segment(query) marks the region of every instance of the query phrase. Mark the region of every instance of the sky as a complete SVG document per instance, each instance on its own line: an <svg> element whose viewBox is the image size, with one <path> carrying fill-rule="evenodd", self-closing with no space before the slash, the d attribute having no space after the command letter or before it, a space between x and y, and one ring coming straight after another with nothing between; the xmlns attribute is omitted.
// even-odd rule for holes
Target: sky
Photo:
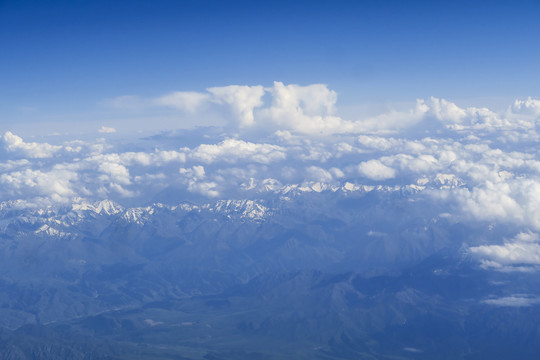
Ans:
<svg viewBox="0 0 540 360"><path fill-rule="evenodd" d="M0 5L0 127L30 136L64 132L94 132L101 126L148 132L205 125L223 125L221 115L211 111L198 117L169 109L114 106L115 100L123 96L155 98L177 91L204 92L207 88L234 85L260 85L271 88L274 81L298 85L324 84L338 94L337 109L345 117L354 119L390 108L408 107L418 99L444 98L463 106L486 106L500 111L517 99L539 96L540 32L537 19L540 7L536 2L460 1L447 2L407 1L167 1L25 1L1 0Z"/></svg>

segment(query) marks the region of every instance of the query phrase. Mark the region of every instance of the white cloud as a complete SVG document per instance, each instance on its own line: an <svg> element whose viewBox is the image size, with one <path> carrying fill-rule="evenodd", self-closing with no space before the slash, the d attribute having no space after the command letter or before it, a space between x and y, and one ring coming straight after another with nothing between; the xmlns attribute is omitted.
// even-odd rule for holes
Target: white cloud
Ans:
<svg viewBox="0 0 540 360"><path fill-rule="evenodd" d="M528 307L540 303L540 299L534 297L522 295L513 295L511 296L503 297L491 299L487 299L482 301L483 303L496 306L507 307Z"/></svg>
<svg viewBox="0 0 540 360"><path fill-rule="evenodd" d="M218 184L215 182L204 182L190 181L189 184L188 189L189 191L194 193L198 193L204 196L212 198L218 197L220 194L218 190L217 191Z"/></svg>
<svg viewBox="0 0 540 360"><path fill-rule="evenodd" d="M535 269L540 265L540 247L538 234L529 231L520 233L512 239L507 240L501 245L485 245L470 247L467 251L478 259L483 267L503 271L529 271Z"/></svg>
<svg viewBox="0 0 540 360"><path fill-rule="evenodd" d="M101 103L107 106L119 110L126 110L132 112L138 112L155 107L166 107L176 109L190 113L194 113L206 102L210 99L210 94L188 91L176 91L154 98L146 98L135 95L125 95L106 100Z"/></svg>
<svg viewBox="0 0 540 360"><path fill-rule="evenodd" d="M505 181L501 179L497 182L487 181L483 184L479 184L470 190L462 190L457 194L465 212L470 214L479 220L498 221L505 223L512 223L531 227L535 229L540 229L540 183L536 180L520 178L522 179L510 179Z"/></svg>
<svg viewBox="0 0 540 360"><path fill-rule="evenodd" d="M513 114L540 116L540 100L534 99L529 97L525 100L517 100L512 104L509 111Z"/></svg>
<svg viewBox="0 0 540 360"><path fill-rule="evenodd" d="M76 194L73 188L73 183L78 181L78 175L76 172L60 169L56 169L46 172L39 170L25 169L27 170L7 173L0 175L0 182L2 186L1 194L11 199L18 196L25 198L37 197L45 199L46 203L64 203L71 200Z"/></svg>
<svg viewBox="0 0 540 360"><path fill-rule="evenodd" d="M331 158L332 158L334 154L326 149L326 146L323 144L313 144L310 142L305 142L303 146L302 152L297 157L305 161L312 161L325 162ZM336 155L340 155L337 152Z"/></svg>
<svg viewBox="0 0 540 360"><path fill-rule="evenodd" d="M202 105L209 100L210 96L207 94L195 92L183 92L177 91L160 97L153 100L152 103L156 105L170 107L185 111L191 113L195 113L198 108Z"/></svg>
<svg viewBox="0 0 540 360"><path fill-rule="evenodd" d="M154 164L161 164L175 161L178 162L185 162L186 160L186 154L182 152L174 151L168 151L162 150L164 151L156 151L154 154Z"/></svg>
<svg viewBox="0 0 540 360"><path fill-rule="evenodd" d="M131 191L126 189L119 184L115 183L114 183L107 184L111 190L119 194L120 196L128 198L129 197L133 197L137 195L137 192Z"/></svg>
<svg viewBox="0 0 540 360"><path fill-rule="evenodd" d="M358 143L362 146L366 148L382 151L388 150L395 146L399 145L399 141L398 141L393 138L388 138L377 136L360 135L357 139Z"/></svg>
<svg viewBox="0 0 540 360"><path fill-rule="evenodd" d="M8 131L4 134L3 139L4 145L7 151L12 152L20 152L26 156L32 158L45 158L53 156L53 155L63 148L60 146L51 145L47 143L24 142L22 138Z"/></svg>
<svg viewBox="0 0 540 360"><path fill-rule="evenodd" d="M395 170L385 165L378 160L373 159L360 163L358 166L358 171L360 175L373 180L384 180L394 178L396 174Z"/></svg>
<svg viewBox="0 0 540 360"><path fill-rule="evenodd" d="M328 183L332 181L334 179L333 178L332 174L328 171L320 167L315 166L311 166L307 168L306 169L307 179L310 180L324 183Z"/></svg>
<svg viewBox="0 0 540 360"><path fill-rule="evenodd" d="M262 98L264 94L264 89L261 85L255 86L246 86L230 85L232 86L220 87L214 87L207 89L213 96L213 101L220 104L227 104L232 110L240 127L244 127L253 125L255 121L254 114L254 109L262 105Z"/></svg>
<svg viewBox="0 0 540 360"><path fill-rule="evenodd" d="M443 121L443 122L460 124L464 121L468 114L466 110L458 107L457 105L444 99L440 99L431 97L427 103L429 109L427 113L434 116L439 120Z"/></svg>
<svg viewBox="0 0 540 360"><path fill-rule="evenodd" d="M186 153L173 150L157 150L153 152L132 152L116 153L100 154L91 156L86 159L87 162L91 162L96 164L107 163L116 163L123 166L131 166L135 165L148 166L161 166L171 162L177 162L182 163L186 161Z"/></svg>
<svg viewBox="0 0 540 360"><path fill-rule="evenodd" d="M334 150L333 152L338 158L346 154L354 153L355 152L359 152L357 148L346 142L341 142L334 145Z"/></svg>
<svg viewBox="0 0 540 360"><path fill-rule="evenodd" d="M208 163L219 161L233 163L241 160L266 164L276 161L282 160L286 158L286 149L280 146L268 144L258 144L235 139L227 139L216 145L206 144L200 145L191 152L190 156L195 159Z"/></svg>
<svg viewBox="0 0 540 360"><path fill-rule="evenodd" d="M4 163L0 163L0 172L12 171L13 170L19 168L27 167L32 164L29 160L25 159L21 159L17 160L8 160Z"/></svg>
<svg viewBox="0 0 540 360"><path fill-rule="evenodd" d="M440 168L439 162L434 156L426 154L417 156L406 154L401 153L388 157L384 157L380 159L384 161L383 162L391 164L407 171L407 173L422 174L431 173Z"/></svg>
<svg viewBox="0 0 540 360"><path fill-rule="evenodd" d="M334 178L339 179L345 177L345 176L344 172L340 169L335 167L333 167L329 169L330 172Z"/></svg>
<svg viewBox="0 0 540 360"><path fill-rule="evenodd" d="M259 111L261 122L268 126L268 123L272 124L282 130L293 130L299 133L306 134L327 134L354 132L357 131L356 126L354 122L344 120L339 117L332 115L335 111L335 104L337 100L337 94L322 84L317 84L305 86L293 85L285 85L280 82L274 82L274 86L268 90L272 96L272 105Z"/></svg>
<svg viewBox="0 0 540 360"><path fill-rule="evenodd" d="M167 177L168 176L161 172L154 174L147 174L134 176L134 181L140 183L146 183L146 185L155 183L156 182L161 182L166 181Z"/></svg>
<svg viewBox="0 0 540 360"><path fill-rule="evenodd" d="M373 117L361 119L355 122L354 133L361 133L384 134L395 134L420 122L425 116L429 108L423 100L417 100L415 107L407 111L400 111L392 110L382 114Z"/></svg>
<svg viewBox="0 0 540 360"><path fill-rule="evenodd" d="M506 131L504 139L515 142L532 135L519 132L524 129L534 129L534 122L529 117L539 117L540 101L530 98L526 100L516 100L506 113L498 114L486 108L469 107L465 109L450 101L432 97L426 100L420 99L406 111L393 110L371 117L352 120L344 119L336 115L337 93L323 84L313 84L304 86L276 81L272 87L239 85L207 88L207 92L177 91L154 98L146 98L130 95L122 96L106 101L107 105L120 109L135 110L150 109L157 106L173 108L188 112L195 118L208 115L198 112L204 104L213 103L229 109L232 116L227 116L222 112L223 117L241 130L252 129L275 131L291 131L298 134L318 136L332 134L395 134L416 126L427 133L444 129L462 132L466 130L490 132L502 130ZM269 104L265 104L264 96L268 96Z"/></svg>
<svg viewBox="0 0 540 360"><path fill-rule="evenodd" d="M485 264L490 267L495 267L499 268L502 265L508 265L529 264L540 265L540 247L538 244L534 244L515 242L517 243L509 243L502 245L492 245L473 247L468 250L473 254L484 257L482 261Z"/></svg>
<svg viewBox="0 0 540 360"><path fill-rule="evenodd" d="M471 107L464 109L459 107L455 104L444 99L439 99L432 97L426 103L429 109L426 113L427 116L433 116L439 120L444 124L451 129L461 130L467 127L492 130L498 127L503 127L509 125L507 121L499 116L495 113L486 108L481 108Z"/></svg>
<svg viewBox="0 0 540 360"><path fill-rule="evenodd" d="M520 233L516 235L515 240L518 242L524 243L539 242L540 238L538 234L529 231L527 232L520 232Z"/></svg>
<svg viewBox="0 0 540 360"><path fill-rule="evenodd" d="M205 181L206 176L206 172L203 166L197 165L190 168L180 168L179 172L185 179L188 186L187 188L189 192L200 194L206 197L213 198L219 196L218 183L211 181Z"/></svg>
<svg viewBox="0 0 540 360"><path fill-rule="evenodd" d="M192 180L199 180L204 178L206 174L204 167L199 165L197 165L187 169L185 168L180 168L179 172L183 175Z"/></svg>
<svg viewBox="0 0 540 360"><path fill-rule="evenodd" d="M337 101L337 93L323 84L316 84L304 86L294 85L296 84L285 85L281 82L274 82L274 86L269 90L273 95L274 102L273 107L280 109L285 109L300 113L307 116L321 116L330 115L335 112L335 105Z"/></svg>
<svg viewBox="0 0 540 360"><path fill-rule="evenodd" d="M105 174L100 178L105 182L109 182L107 181L113 182L124 185L128 185L131 183L129 171L126 167L118 163L114 162L103 162L98 166L98 170Z"/></svg>
<svg viewBox="0 0 540 360"><path fill-rule="evenodd" d="M100 130L99 128L98 131L100 133L115 133L116 131L116 129L112 127L101 126Z"/></svg>

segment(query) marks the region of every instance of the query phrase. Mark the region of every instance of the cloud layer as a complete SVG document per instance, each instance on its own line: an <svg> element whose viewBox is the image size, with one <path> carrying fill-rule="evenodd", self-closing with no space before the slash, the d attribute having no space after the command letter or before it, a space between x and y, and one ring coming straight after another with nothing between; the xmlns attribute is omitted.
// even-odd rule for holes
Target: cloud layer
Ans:
<svg viewBox="0 0 540 360"><path fill-rule="evenodd" d="M517 100L504 111L497 113L485 108L464 108L444 99L431 98L419 101L407 111L391 111L370 118L344 119L338 115L336 92L321 84L304 86L275 82L271 87L239 85L209 88L204 92L175 92L149 99L133 96L121 96L108 102L112 106L131 109L165 107L189 114L195 118L206 108L212 107L228 124L222 129L183 130L130 141L115 141L114 128L101 126L95 140L41 141L24 139L7 130L1 137L0 194L1 201L36 207L58 204L70 205L83 199L96 200L108 198L133 204L168 200L173 201L218 198L248 198L267 195L288 196L293 188L295 192L404 191L422 195L442 207L458 221L476 221L487 225L504 224L516 228L516 236L468 249L484 267L500 270L534 268L540 264L540 247L537 240L523 241L523 235L540 232L540 139L539 134L540 100L530 98Z"/></svg>

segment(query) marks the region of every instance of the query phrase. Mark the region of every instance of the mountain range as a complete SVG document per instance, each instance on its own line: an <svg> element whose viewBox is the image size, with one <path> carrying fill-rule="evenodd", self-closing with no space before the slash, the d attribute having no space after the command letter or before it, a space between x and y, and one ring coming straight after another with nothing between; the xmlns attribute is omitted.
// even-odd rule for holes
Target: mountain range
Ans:
<svg viewBox="0 0 540 360"><path fill-rule="evenodd" d="M338 188L320 186L256 189L253 198L169 205L158 203L142 207L126 207L109 200L90 202L80 199L64 206L31 209L13 201L0 204L0 358L6 359L436 359L534 358L540 349L539 312L540 282L534 272L507 272L484 268L468 249L496 236L512 236L517 230L509 226L456 218L414 186L370 188L351 184ZM440 181L437 186L462 186L451 178L452 183Z"/></svg>

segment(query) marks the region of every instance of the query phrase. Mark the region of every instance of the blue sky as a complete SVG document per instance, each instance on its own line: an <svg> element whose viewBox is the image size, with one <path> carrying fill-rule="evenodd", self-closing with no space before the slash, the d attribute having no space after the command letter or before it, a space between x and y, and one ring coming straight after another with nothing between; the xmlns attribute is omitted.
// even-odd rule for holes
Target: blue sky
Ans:
<svg viewBox="0 0 540 360"><path fill-rule="evenodd" d="M271 86L274 81L301 85L324 83L339 94L338 105L344 109L370 104L410 102L431 96L448 99L463 105L507 106L514 98L539 97L540 69L540 26L537 22L540 6L532 2L487 2L455 1L451 2L357 1L320 2L312 1L78 1L4 1L0 2L0 114L1 126L24 128L24 124L37 123L83 124L101 119L126 121L132 114L111 113L102 103L108 99L126 95L157 96L173 91L203 91L208 87L238 84Z"/></svg>

